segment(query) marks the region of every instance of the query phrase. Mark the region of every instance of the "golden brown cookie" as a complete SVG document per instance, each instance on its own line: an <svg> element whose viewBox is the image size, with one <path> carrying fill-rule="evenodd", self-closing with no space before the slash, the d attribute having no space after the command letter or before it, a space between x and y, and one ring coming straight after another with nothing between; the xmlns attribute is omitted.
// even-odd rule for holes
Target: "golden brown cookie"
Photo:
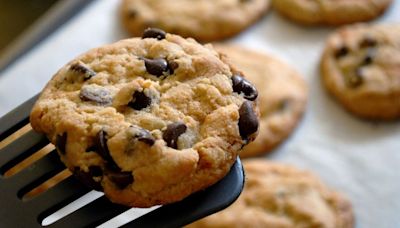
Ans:
<svg viewBox="0 0 400 228"><path fill-rule="evenodd" d="M143 37L124 40L88 51L61 68L47 85L33 108L30 119L33 129L47 135L51 142L55 144L62 160L78 179L94 189L103 191L112 202L139 207L147 207L160 204L166 204L181 200L190 194L208 187L226 175L235 161L240 149L257 135L258 125L257 91L254 86L231 68L210 45L203 46L192 39L187 39L155 29L145 30Z"/></svg>
<svg viewBox="0 0 400 228"><path fill-rule="evenodd" d="M310 227L333 228L350 228L354 226L354 218L351 203L342 195L326 187L316 176L309 172L300 170L294 167L277 163L270 162L262 159L250 159L243 162L246 175L246 180L244 189L238 200L229 207L222 211L207 217L187 226L187 228L262 228L266 227L271 228L301 228Z"/></svg>
<svg viewBox="0 0 400 228"><path fill-rule="evenodd" d="M328 38L320 65L323 82L328 91L348 110L358 116L371 119L380 119L387 120L400 118L400 26L395 24L391 25L371 25L359 24L345 27L339 29Z"/></svg>
<svg viewBox="0 0 400 228"><path fill-rule="evenodd" d="M279 13L296 22L309 25L338 25L371 20L381 15L388 8L392 1L393 0L273 0L273 6Z"/></svg>
<svg viewBox="0 0 400 228"><path fill-rule="evenodd" d="M157 27L169 32L178 34L184 37L193 37L199 41L204 42L219 40L231 37L237 34L251 25L268 11L270 4L270 0L195 0L197 1L187 0L123 0L120 8L122 21L125 28L134 36L140 36L143 30L149 27Z"/></svg>
<svg viewBox="0 0 400 228"><path fill-rule="evenodd" d="M228 61L240 71L255 85L259 93L259 102L261 115L260 120L260 129L259 134L256 140L248 145L246 145L240 155L242 157L246 157L260 155L269 152L286 139L293 131L299 122L306 107L307 95L307 88L305 82L296 70L276 58L237 46L219 44L215 45L216 49L227 56Z"/></svg>

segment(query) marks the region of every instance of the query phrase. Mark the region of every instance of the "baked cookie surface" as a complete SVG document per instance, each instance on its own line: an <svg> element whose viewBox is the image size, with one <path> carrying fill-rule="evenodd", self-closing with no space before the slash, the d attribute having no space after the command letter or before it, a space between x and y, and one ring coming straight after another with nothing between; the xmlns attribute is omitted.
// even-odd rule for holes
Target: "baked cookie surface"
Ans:
<svg viewBox="0 0 400 228"><path fill-rule="evenodd" d="M270 0L207 0L199 0L195 1L187 0L123 0L120 8L121 12L121 18L124 26L133 36L140 36L143 30L149 27L157 27L172 33L178 34L184 37L192 37L199 41L204 42L219 40L233 36L251 25L268 11L270 4Z"/></svg>
<svg viewBox="0 0 400 228"><path fill-rule="evenodd" d="M367 25L359 24L341 28L331 35L327 41L320 65L323 82L328 91L349 111L361 117L373 119L381 119L386 120L395 119L400 117L400 71L400 25Z"/></svg>
<svg viewBox="0 0 400 228"><path fill-rule="evenodd" d="M133 38L91 50L75 59L59 70L46 86L31 113L31 124L35 130L46 134L52 143L56 145L62 160L75 176L87 185L97 190L102 190L111 201L131 206L142 207L171 203L182 199L192 193L210 186L226 175L230 169L243 145L255 138L258 128L257 90L250 84L234 83L233 78L240 78L210 45L204 47L191 39L187 39L155 29L145 30L143 38Z"/></svg>
<svg viewBox="0 0 400 228"><path fill-rule="evenodd" d="M246 145L240 155L242 157L246 157L260 155L269 152L286 139L295 128L300 120L306 107L307 97L307 87L304 81L297 71L290 66L273 57L250 50L239 46L231 45L218 44L214 46L219 52L226 55L229 62L245 75L245 77L255 85L259 93L260 121L260 129L256 140L248 145Z"/></svg>
<svg viewBox="0 0 400 228"><path fill-rule="evenodd" d="M371 20L383 14L393 0L273 0L274 7L279 13L292 20L303 24L314 25L338 25Z"/></svg>
<svg viewBox="0 0 400 228"><path fill-rule="evenodd" d="M226 209L189 225L188 228L206 227L225 228L231 227L246 228L259 228L263 227L284 228L317 227L332 228L349 228L353 227L354 221L351 203L342 195L328 188L315 176L309 172L300 170L291 166L275 163L260 159L251 159L243 161L246 176L246 180L244 189L238 200Z"/></svg>

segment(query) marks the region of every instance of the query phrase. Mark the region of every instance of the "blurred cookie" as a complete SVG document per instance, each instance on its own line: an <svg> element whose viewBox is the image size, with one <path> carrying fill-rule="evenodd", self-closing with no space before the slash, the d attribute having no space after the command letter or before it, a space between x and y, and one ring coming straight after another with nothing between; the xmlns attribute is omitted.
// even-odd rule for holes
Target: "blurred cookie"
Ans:
<svg viewBox="0 0 400 228"><path fill-rule="evenodd" d="M312 25L315 24L338 25L371 20L382 14L388 7L393 0L320 0L273 0L274 7L279 13L296 22Z"/></svg>
<svg viewBox="0 0 400 228"><path fill-rule="evenodd" d="M275 228L312 227L335 228L349 228L353 227L354 221L351 203L342 195L328 188L315 176L311 173L299 170L291 166L270 162L260 159L251 159L243 162L244 167L246 174L246 180L244 190L236 202L226 209L189 225L188 228L220 228L224 227L235 228L254 228L271 227Z"/></svg>
<svg viewBox="0 0 400 228"><path fill-rule="evenodd" d="M321 71L323 82L328 91L336 97L343 105L347 109L351 112L361 117L373 119L393 119L400 118L400 25L367 25L359 24L341 28L328 38L321 62Z"/></svg>
<svg viewBox="0 0 400 228"><path fill-rule="evenodd" d="M144 30L149 27L156 27L164 30L167 32L178 34L185 37L192 37L202 42L224 39L235 35L251 25L268 11L270 4L270 0L207 0L200 0L196 1L188 0L123 0L121 7L121 16L124 27L134 36L140 36Z"/></svg>
<svg viewBox="0 0 400 228"><path fill-rule="evenodd" d="M237 46L219 44L214 46L218 51L226 55L228 61L246 76L256 87L259 93L259 104L261 113L259 134L255 141L247 145L240 154L241 157L246 157L264 154L270 151L286 139L294 129L298 123L305 109L307 98L307 88L304 81L297 71L290 66L277 59L270 56Z"/></svg>

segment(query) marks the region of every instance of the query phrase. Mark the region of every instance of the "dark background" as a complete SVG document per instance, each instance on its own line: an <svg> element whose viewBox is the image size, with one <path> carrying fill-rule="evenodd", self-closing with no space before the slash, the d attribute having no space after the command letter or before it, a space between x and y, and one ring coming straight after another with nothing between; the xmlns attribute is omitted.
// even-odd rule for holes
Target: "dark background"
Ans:
<svg viewBox="0 0 400 228"><path fill-rule="evenodd" d="M59 0L0 0L0 54L3 49L17 37L28 27L35 21L55 3Z"/></svg>

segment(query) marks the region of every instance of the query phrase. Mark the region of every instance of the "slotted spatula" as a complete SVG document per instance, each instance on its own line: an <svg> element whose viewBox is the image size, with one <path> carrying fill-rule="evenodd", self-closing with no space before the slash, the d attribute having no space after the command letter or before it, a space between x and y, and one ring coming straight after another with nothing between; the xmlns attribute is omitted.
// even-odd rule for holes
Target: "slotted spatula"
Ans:
<svg viewBox="0 0 400 228"><path fill-rule="evenodd" d="M26 193L66 168L59 159L55 150L51 152L20 172L10 177L4 177L5 172L49 143L45 136L31 130L0 150L0 227L42 227L42 221L47 217L90 191L71 176L39 195L27 200L22 198ZM242 191L244 180L244 175L241 163L238 158L227 176L214 185L203 191L193 194L182 201L160 207L124 225L123 227L180 227L225 208L235 201ZM111 203L103 196L53 223L47 227L96 227L131 208ZM29 123L29 113L38 96L35 96L0 119L0 142L4 139Z"/></svg>

